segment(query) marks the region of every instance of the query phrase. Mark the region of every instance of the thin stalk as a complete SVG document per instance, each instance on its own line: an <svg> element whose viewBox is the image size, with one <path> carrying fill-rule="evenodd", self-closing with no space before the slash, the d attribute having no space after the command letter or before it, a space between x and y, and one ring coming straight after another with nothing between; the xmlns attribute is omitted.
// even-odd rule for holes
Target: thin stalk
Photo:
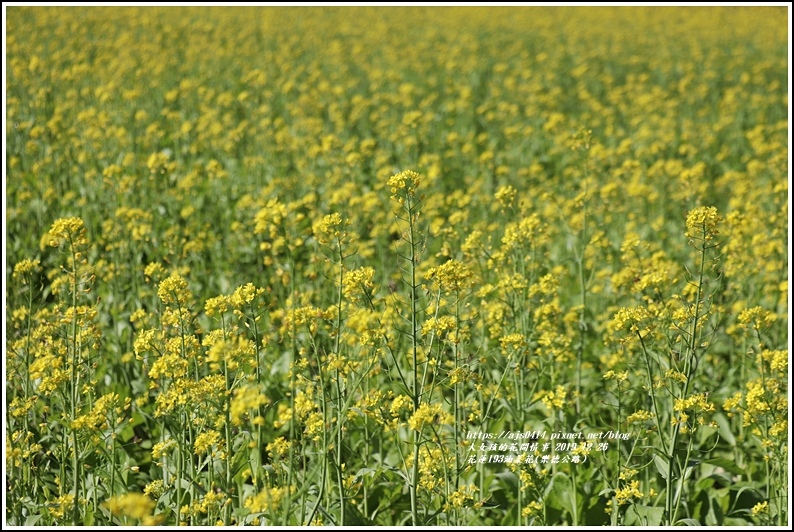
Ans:
<svg viewBox="0 0 794 532"><path fill-rule="evenodd" d="M230 409L227 402L224 406L224 423L226 450L224 458L225 474L225 489L230 490L232 483L232 439L231 428ZM226 397L231 397L231 388L229 378L228 364L224 358L224 370ZM230 506L225 506L224 515L224 525L229 527L230 521Z"/></svg>
<svg viewBox="0 0 794 532"><path fill-rule="evenodd" d="M459 359L460 325L460 298L456 293L455 314L455 337L453 345L454 357L454 366L456 381L453 387L453 402L454 428L453 432L455 456L455 490L459 489L461 468L459 452L459 385L458 381Z"/></svg>
<svg viewBox="0 0 794 532"><path fill-rule="evenodd" d="M414 407L414 412L418 411L421 400L421 393L419 379L418 356L419 339L417 335L418 324L416 266L418 258L416 254L416 248L413 203L409 200L407 205L409 225L409 244L411 249L410 264L411 288L411 341L413 368L413 387L412 391ZM418 491L420 435L417 431L412 431L412 440L414 453L410 486L412 521L413 526L419 526L417 490Z"/></svg>
<svg viewBox="0 0 794 532"><path fill-rule="evenodd" d="M336 438L336 451L334 455L339 493L340 501L340 520L338 524L341 526L345 525L345 497L344 484L342 472L342 435L341 424L344 419L342 389L340 377L340 371L338 367L340 354L341 330L341 321L343 294L344 262L344 258L341 238L337 237L337 249L339 256L339 272L337 296L337 308L335 328L335 332L334 353L337 358L337 367L335 370L335 381L337 400L337 414L341 429L337 431Z"/></svg>
<svg viewBox="0 0 794 532"><path fill-rule="evenodd" d="M295 338L296 331L295 330L294 320L291 320L290 327L291 331L290 390L290 403L291 419L289 433L290 437L289 456L289 463L287 481L287 496L285 499L284 511L282 519L282 526L287 526L289 523L288 519L290 506L292 501L291 490L293 477L293 473L295 438L295 427L296 423L295 408L295 396L296 390L295 379L295 375L297 356L297 346ZM295 303L294 299L295 293L295 279L294 262L290 254L290 297L291 305L294 309ZM319 505L319 496L317 503Z"/></svg>
<svg viewBox="0 0 794 532"><path fill-rule="evenodd" d="M177 440L177 450L176 463L177 467L176 480L176 525L180 527L181 521L182 490L183 466L182 459L183 452L182 448L183 442L182 443L183 438L179 437ZM184 427L184 416L180 413L180 425Z"/></svg>
<svg viewBox="0 0 794 532"><path fill-rule="evenodd" d="M256 361L255 369L257 386L261 388L261 378L262 374L260 348L260 340L258 330L257 317L252 303L248 304L251 311L251 319L253 327L255 347ZM264 427L260 422L257 426L257 444L260 451L260 464L264 463L265 456L264 433L263 435ZM257 408L257 415L262 418L263 415L263 408L261 404Z"/></svg>
<svg viewBox="0 0 794 532"><path fill-rule="evenodd" d="M226 452L224 453L225 483L225 489L231 492L232 476L231 474L232 470L231 458L232 452L232 442L231 425L230 410L228 402L224 402L224 434L226 446ZM224 355L223 365L225 392L225 398L231 397L232 387L227 360ZM228 506L224 506L223 515L224 513L224 526L230 525L230 514L231 508ZM221 321L223 340L227 341L227 335L223 313L221 313ZM212 470L212 464L209 469Z"/></svg>
<svg viewBox="0 0 794 532"><path fill-rule="evenodd" d="M72 351L71 364L71 389L70 406L71 420L73 423L77 416L78 374L77 317L77 262L76 253L73 242L70 235L69 241L72 259L72 312L71 335L71 347ZM80 482L78 453L77 432L76 428L71 427L73 482L74 504L72 520L74 526L78 526L79 516L79 492Z"/></svg>
<svg viewBox="0 0 794 532"><path fill-rule="evenodd" d="M695 361L698 337L698 323L700 316L700 309L705 263L706 243L705 238L700 248L700 262L694 308L694 313L689 334L689 343L685 359L685 369L686 381L683 387L683 398L689 394L689 388L696 366L693 362ZM665 515L667 519L667 525L671 526L675 523L683 485L685 470L680 472L681 477L679 490L674 496L672 492L673 474L676 463L675 451L680 433L680 423L675 423L672 428L668 458L668 467L666 483L666 494Z"/></svg>

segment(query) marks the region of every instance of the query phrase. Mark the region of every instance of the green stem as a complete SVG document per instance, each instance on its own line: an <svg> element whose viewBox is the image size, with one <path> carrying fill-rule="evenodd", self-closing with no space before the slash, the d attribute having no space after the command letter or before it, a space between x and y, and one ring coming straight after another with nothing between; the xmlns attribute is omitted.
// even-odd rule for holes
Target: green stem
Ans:
<svg viewBox="0 0 794 532"><path fill-rule="evenodd" d="M224 420L226 451L224 456L225 474L225 489L231 491L232 483L232 450L233 446L231 430L230 408L228 402L224 402ZM224 369L226 396L227 398L231 397L231 390L227 360L224 360ZM225 506L224 515L224 526L229 526L230 522L230 506ZM211 463L209 468L212 469Z"/></svg>
<svg viewBox="0 0 794 532"><path fill-rule="evenodd" d="M685 369L686 381L683 387L682 399L687 397L692 379L697 366L696 361L696 353L698 338L698 323L700 316L700 310L705 262L706 244L704 227L704 239L700 249L700 261L693 317L689 334L689 344L685 359ZM667 519L667 525L672 526L676 521L677 513L683 488L686 463L684 465L684 470L679 472L681 477L676 495L672 493L673 475L676 463L675 451L680 433L680 422L673 425L668 456L667 486L665 515ZM687 461L690 450L688 446L687 451Z"/></svg>
<svg viewBox="0 0 794 532"><path fill-rule="evenodd" d="M294 449L296 443L295 432L296 419L295 412L295 396L296 392L295 377L295 372L297 368L297 346L295 338L296 331L293 319L290 324L291 334L290 387L290 405L291 417L289 433L289 458L287 482L287 495L285 502L282 520L282 526L287 526L289 522L288 517L292 498L290 489L291 489L293 477ZM295 304L294 298L295 292L295 279L294 261L290 260L290 297L291 305L294 310ZM317 505L320 499L318 495ZM317 506L314 507L316 512Z"/></svg>
<svg viewBox="0 0 794 532"><path fill-rule="evenodd" d="M341 321L343 294L344 262L344 258L341 238L337 237L337 249L339 256L339 272L337 296L337 308L335 328L335 333L334 352L336 359L337 367L335 370L335 381L337 401L337 410L338 422L341 429L337 431L336 438L336 451L333 456L336 461L337 480L340 500L340 519L338 525L345 526L345 494L342 470L343 465L342 460L342 434L341 425L343 421L345 413L343 409L344 400L342 394L342 389L339 369L338 364L340 363Z"/></svg>
<svg viewBox="0 0 794 532"><path fill-rule="evenodd" d="M183 458L182 437L177 437L177 450L176 463L177 467L176 482L176 526L181 526L181 520L182 490L183 464ZM184 416L180 413L180 425L184 427Z"/></svg>
<svg viewBox="0 0 794 532"><path fill-rule="evenodd" d="M413 393L414 412L418 411L421 401L421 393L419 381L418 354L419 339L417 335L418 324L416 267L418 259L416 252L417 245L414 224L414 218L413 203L409 200L407 206L409 225L409 244L411 249L410 262L411 290L411 340L413 368ZM412 522L413 526L419 526L417 490L418 490L420 433L413 431L412 436L414 455L410 487Z"/></svg>
<svg viewBox="0 0 794 532"><path fill-rule="evenodd" d="M71 340L71 392L70 405L71 421L74 422L77 416L78 384L78 370L77 321L77 262L76 253L73 242L70 235L69 240L72 258L72 309ZM72 452L73 484L74 503L73 516L73 525L77 526L79 519L79 494L80 480L77 434L76 428L71 428Z"/></svg>

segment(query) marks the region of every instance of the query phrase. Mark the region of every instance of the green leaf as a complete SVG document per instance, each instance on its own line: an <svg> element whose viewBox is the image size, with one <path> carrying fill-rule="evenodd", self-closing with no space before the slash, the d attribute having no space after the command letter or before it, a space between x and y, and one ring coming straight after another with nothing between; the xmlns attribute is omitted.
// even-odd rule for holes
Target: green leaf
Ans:
<svg viewBox="0 0 794 532"><path fill-rule="evenodd" d="M745 477L747 476L746 471L738 466L735 462L728 460L724 458L711 458L703 461L703 462L712 465L723 468L723 469L736 475L741 475Z"/></svg>
<svg viewBox="0 0 794 532"><path fill-rule="evenodd" d="M711 504L708 512L705 518L705 526L722 526L724 518L724 514L723 509L719 501L716 497L711 497L710 500Z"/></svg>
<svg viewBox="0 0 794 532"><path fill-rule="evenodd" d="M82 525L88 526L92 526L95 524L94 515L90 505L87 505L84 507L85 511Z"/></svg>
<svg viewBox="0 0 794 532"><path fill-rule="evenodd" d="M345 520L344 525L359 526L374 526L373 522L361 513L355 505L350 503L349 499L345 499L344 503L345 511Z"/></svg>
<svg viewBox="0 0 794 532"><path fill-rule="evenodd" d="M720 437L724 440L732 447L736 447L736 440L735 436L732 432L730 427L730 423L728 419L724 414L720 413L716 413L713 417L717 424L718 428L718 433Z"/></svg>
<svg viewBox="0 0 794 532"><path fill-rule="evenodd" d="M588 526L597 526L608 525L610 515L606 513L606 505L607 499L603 497L596 497L592 496L588 499L593 502L589 507L585 508L580 521ZM587 504L588 498L585 499L585 504Z"/></svg>
<svg viewBox="0 0 794 532"><path fill-rule="evenodd" d="M658 453L654 457L654 463L659 473L663 479L667 479L669 474L669 466L668 462L663 459Z"/></svg>
<svg viewBox="0 0 794 532"><path fill-rule="evenodd" d="M664 508L660 507L640 505L635 504L629 507L625 514L625 525L653 526L657 526L661 525L664 515Z"/></svg>
<svg viewBox="0 0 794 532"><path fill-rule="evenodd" d="M698 520L690 518L679 519L675 524L677 525L696 526L702 526Z"/></svg>
<svg viewBox="0 0 794 532"><path fill-rule="evenodd" d="M687 465L684 472L684 479L688 479L696 467L702 463L701 461L697 460L690 460Z"/></svg>
<svg viewBox="0 0 794 532"><path fill-rule="evenodd" d="M43 514L37 513L39 514L35 514L28 516L25 522L24 526L32 526L36 525L39 520L41 519L42 515Z"/></svg>
<svg viewBox="0 0 794 532"><path fill-rule="evenodd" d="M496 474L499 479L506 484L506 489L511 490L517 490L519 482L517 475L511 471L503 471Z"/></svg>
<svg viewBox="0 0 794 532"><path fill-rule="evenodd" d="M744 485L735 490L731 490L731 494L734 498L731 508L728 515L733 515L737 513L741 514L750 512L752 507L763 501L763 498L756 488L752 486Z"/></svg>
<svg viewBox="0 0 794 532"><path fill-rule="evenodd" d="M696 491L704 491L709 489L715 484L715 479L713 475L712 476L700 478L700 479L696 481L695 486Z"/></svg>
<svg viewBox="0 0 794 532"><path fill-rule="evenodd" d="M570 478L566 475L562 473L558 473L551 479L552 486L548 500L549 504L559 509L567 510L571 516L575 515L573 506L575 497Z"/></svg>

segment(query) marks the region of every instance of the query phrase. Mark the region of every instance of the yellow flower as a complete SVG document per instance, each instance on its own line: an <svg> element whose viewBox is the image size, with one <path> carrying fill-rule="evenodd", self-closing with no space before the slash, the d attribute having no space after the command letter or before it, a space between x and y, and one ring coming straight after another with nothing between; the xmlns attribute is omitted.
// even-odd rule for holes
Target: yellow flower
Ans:
<svg viewBox="0 0 794 532"><path fill-rule="evenodd" d="M85 236L86 231L82 219L77 217L72 217L68 218L62 218L55 221L52 226L49 232L51 246L55 247L63 243L67 243L71 246L75 247L87 243Z"/></svg>
<svg viewBox="0 0 794 532"><path fill-rule="evenodd" d="M245 500L245 507L249 509L252 513L256 513L268 511L272 511L278 508L283 498L288 492L287 487L274 487L270 488L266 487L256 495Z"/></svg>
<svg viewBox="0 0 794 532"><path fill-rule="evenodd" d="M251 304L257 296L261 295L266 292L264 288L257 288L253 283L248 283L237 288L231 296L229 296L229 301L235 309L240 310L247 305Z"/></svg>
<svg viewBox="0 0 794 532"><path fill-rule="evenodd" d="M455 260L450 260L440 266L428 270L427 279L433 282L434 285L446 293L458 293L473 286L473 274L469 268L462 262Z"/></svg>
<svg viewBox="0 0 794 532"><path fill-rule="evenodd" d="M114 497L105 502L105 507L115 516L120 516L137 519L141 525L148 526L156 525L162 522L163 516L152 516L157 504L151 498L141 493L129 493Z"/></svg>
<svg viewBox="0 0 794 532"><path fill-rule="evenodd" d="M165 491L164 480L154 480L148 484L144 488L144 494L149 496L155 500L159 499L159 498Z"/></svg>
<svg viewBox="0 0 794 532"><path fill-rule="evenodd" d="M552 411L556 408L561 408L565 405L566 392L564 386L558 385L554 391L538 391L533 398L533 401L540 399L549 410Z"/></svg>
<svg viewBox="0 0 794 532"><path fill-rule="evenodd" d="M207 430L196 437L194 444L194 453L200 456L208 453L214 445L218 444L220 440L220 433L215 430Z"/></svg>
<svg viewBox="0 0 794 532"><path fill-rule="evenodd" d="M622 505L630 502L633 497L638 499L644 497L643 493L639 491L639 481L634 480L627 485L620 489L616 490L615 496L617 501L618 505Z"/></svg>
<svg viewBox="0 0 794 532"><path fill-rule="evenodd" d="M190 296L187 286L187 282L178 274L173 274L160 283L158 289L158 296L163 303L167 305L177 304L181 307L186 304Z"/></svg>
<svg viewBox="0 0 794 532"><path fill-rule="evenodd" d="M515 200L517 193L516 189L509 185L503 185L498 188L494 196L495 199L499 204L502 208L507 208L512 206Z"/></svg>
<svg viewBox="0 0 794 532"><path fill-rule="evenodd" d="M408 423L409 427L413 430L420 431L425 424L451 424L453 420L452 415L444 411L440 404L431 405L424 403L419 406L415 413L409 418Z"/></svg>
<svg viewBox="0 0 794 532"><path fill-rule="evenodd" d="M751 308L742 310L738 316L738 322L743 325L752 327L758 330L763 330L769 328L777 319L777 315L758 306Z"/></svg>
<svg viewBox="0 0 794 532"><path fill-rule="evenodd" d="M502 349L506 349L509 347L516 350L521 348L527 345L526 340L524 335L520 333L511 333L513 334L506 335L500 338L500 341Z"/></svg>
<svg viewBox="0 0 794 532"><path fill-rule="evenodd" d="M474 501L474 496L479 489L471 483L462 487L450 494L445 505L447 509L451 508L458 509L463 508L466 504Z"/></svg>
<svg viewBox="0 0 794 532"><path fill-rule="evenodd" d="M13 271L13 278L17 278L22 277L23 281L27 278L29 274L39 269L40 269L40 259L24 259L16 264Z"/></svg>
<svg viewBox="0 0 794 532"><path fill-rule="evenodd" d="M411 170L406 170L394 175L387 181L387 186L391 187L392 198L398 199L402 193L407 196L413 196L420 183L420 178L419 174Z"/></svg>
<svg viewBox="0 0 794 532"><path fill-rule="evenodd" d="M722 222L722 218L718 215L716 207L698 207L688 213L686 220L686 237L702 239L708 241L712 240L715 235L719 234L718 224Z"/></svg>
<svg viewBox="0 0 794 532"><path fill-rule="evenodd" d="M228 310L230 301L228 296L219 296L212 298L208 299L205 304L205 314L210 317L219 316L226 312Z"/></svg>
<svg viewBox="0 0 794 532"><path fill-rule="evenodd" d="M285 456L289 450L291 444L283 437L278 437L272 442L267 445L266 450L271 453L273 458Z"/></svg>
<svg viewBox="0 0 794 532"><path fill-rule="evenodd" d="M627 417L626 422L630 424L633 423L643 422L654 418L655 417L653 413L644 410L640 410L635 412Z"/></svg>
<svg viewBox="0 0 794 532"><path fill-rule="evenodd" d="M166 455L170 450L177 446L177 441L170 438L166 440L158 443L153 446L151 453L153 459L156 459Z"/></svg>
<svg viewBox="0 0 794 532"><path fill-rule="evenodd" d="M343 219L339 213L333 213L325 216L313 226L313 232L318 242L325 244L333 240L342 240L347 236L343 228L347 225L347 221Z"/></svg>
<svg viewBox="0 0 794 532"><path fill-rule="evenodd" d="M393 418L398 418L402 412L409 411L413 411L413 403L410 397L403 394L395 397L390 408L390 412Z"/></svg>
<svg viewBox="0 0 794 532"><path fill-rule="evenodd" d="M247 413L251 410L256 409L263 405L269 404L270 400L267 396L260 392L256 386L245 386L236 390L230 408L230 413L232 424L236 426L242 425L245 421Z"/></svg>
<svg viewBox="0 0 794 532"><path fill-rule="evenodd" d="M522 517L529 517L535 515L540 515L542 511L543 507L538 501L533 501L528 504L522 509Z"/></svg>
<svg viewBox="0 0 794 532"><path fill-rule="evenodd" d="M343 295L353 301L358 301L362 296L366 299L370 298L374 285L373 280L375 272L373 268L369 267L362 267L344 273L342 284L343 288Z"/></svg>

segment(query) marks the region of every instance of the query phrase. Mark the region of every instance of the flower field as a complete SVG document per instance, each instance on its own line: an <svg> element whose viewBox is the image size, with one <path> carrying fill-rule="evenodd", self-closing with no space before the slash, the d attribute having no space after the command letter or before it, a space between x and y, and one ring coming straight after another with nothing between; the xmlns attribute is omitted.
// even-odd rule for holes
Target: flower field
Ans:
<svg viewBox="0 0 794 532"><path fill-rule="evenodd" d="M775 525L789 524L788 11L783 7L227 8L7 7L5 226L5 522L10 525Z"/></svg>

